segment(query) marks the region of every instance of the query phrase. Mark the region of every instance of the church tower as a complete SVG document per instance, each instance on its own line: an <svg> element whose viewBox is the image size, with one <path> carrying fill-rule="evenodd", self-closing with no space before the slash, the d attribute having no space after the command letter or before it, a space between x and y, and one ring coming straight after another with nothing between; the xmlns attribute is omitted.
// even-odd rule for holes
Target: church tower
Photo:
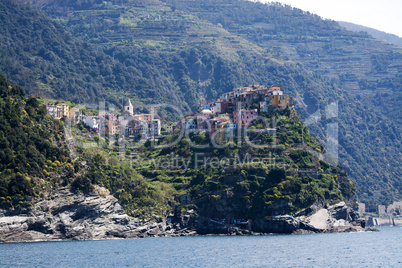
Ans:
<svg viewBox="0 0 402 268"><path fill-rule="evenodd" d="M127 101L125 103L124 108L124 112L126 112L130 114L131 115L133 115L133 106L130 100L131 99L127 99Z"/></svg>

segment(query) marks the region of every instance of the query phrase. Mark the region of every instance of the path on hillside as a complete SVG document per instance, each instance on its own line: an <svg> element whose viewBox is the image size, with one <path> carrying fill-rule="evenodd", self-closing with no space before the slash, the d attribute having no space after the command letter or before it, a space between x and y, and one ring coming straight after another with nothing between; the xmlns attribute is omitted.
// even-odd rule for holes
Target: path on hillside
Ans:
<svg viewBox="0 0 402 268"><path fill-rule="evenodd" d="M77 160L78 158L77 153L75 149L75 140L71 132L71 128L66 127L64 128L65 132L65 137L67 146L69 150L70 156L73 160Z"/></svg>

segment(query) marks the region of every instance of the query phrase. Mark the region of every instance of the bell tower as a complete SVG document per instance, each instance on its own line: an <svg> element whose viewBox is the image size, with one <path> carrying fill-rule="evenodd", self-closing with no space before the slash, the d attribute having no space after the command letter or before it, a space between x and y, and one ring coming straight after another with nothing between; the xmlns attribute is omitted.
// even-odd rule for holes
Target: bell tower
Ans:
<svg viewBox="0 0 402 268"><path fill-rule="evenodd" d="M127 99L127 101L125 103L124 108L124 112L126 112L130 114L131 115L133 115L133 106L130 100L131 99Z"/></svg>

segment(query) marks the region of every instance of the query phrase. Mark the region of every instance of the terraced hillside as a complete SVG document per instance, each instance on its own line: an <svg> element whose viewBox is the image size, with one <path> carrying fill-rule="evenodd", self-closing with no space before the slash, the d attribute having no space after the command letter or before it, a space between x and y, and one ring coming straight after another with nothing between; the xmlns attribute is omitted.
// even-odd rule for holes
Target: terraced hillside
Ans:
<svg viewBox="0 0 402 268"><path fill-rule="evenodd" d="M346 28L348 30L356 32L365 32L378 39L381 40L397 45L401 46L402 44L402 38L394 34L387 33L382 31L378 30L368 27L348 22L342 21L338 21L338 22L341 26Z"/></svg>
<svg viewBox="0 0 402 268"><path fill-rule="evenodd" d="M279 83L292 91L301 86L293 77L302 77L309 81L313 88L318 88L317 78L302 67L292 62L277 58L257 45L230 33L220 26L198 19L160 1L124 1L117 2L113 5L105 5L100 1L87 1L79 3L75 1L28 1L54 18L54 23L60 23L67 27L69 33L80 39L91 48L103 53L112 61L104 62L106 68L114 71L99 72L105 82L120 83L120 88L110 87L107 94L116 97L114 93L117 89L119 97L133 97L137 102L154 103L167 101L179 106L186 112L195 111L201 98L215 99L222 93L248 83L258 83L262 84Z"/></svg>
<svg viewBox="0 0 402 268"><path fill-rule="evenodd" d="M135 95L138 102L149 102L171 100L189 111L196 108L198 100L204 98L216 98L219 94L248 83L281 84L297 99L297 110L304 120L319 109L323 111L329 103L338 101L339 115L336 121L339 125L340 161L356 182L358 197L367 202L387 202L401 197L401 136L401 114L399 109L401 101L401 52L399 47L378 41L368 35L346 31L335 22L323 20L317 16L290 7L277 4L267 5L238 0L234 1L173 1L135 0L105 1L92 0L84 1L26 0L65 27L73 35L113 60L112 66L120 66L135 73L135 86L128 87L116 72L102 77L107 81L122 83L120 97ZM326 124L335 121L331 119L310 127L321 141L325 142ZM8 78L14 79L11 73Z"/></svg>
<svg viewBox="0 0 402 268"><path fill-rule="evenodd" d="M140 62L136 65L140 70L130 65L126 65L106 54L101 50L85 41L74 37L59 23L50 19L19 1L1 0L0 5L0 71L13 82L25 87L30 94L41 95L48 97L72 100L78 103L91 103L102 100L106 100L110 103L119 106L125 93L137 100L144 101L151 99L156 102L164 100L174 104L184 109L179 99L176 95L175 89L167 80L164 75L148 65L144 65ZM149 81L158 81L157 87Z"/></svg>
<svg viewBox="0 0 402 268"><path fill-rule="evenodd" d="M401 103L402 73L402 48L376 39L364 33L357 33L346 31L335 21L323 20L319 17L295 8L278 4L267 5L245 1L199 1L187 0L172 2L187 12L213 23L219 23L227 30L277 54L281 58L299 62L315 73L329 79L335 85L336 91L328 93L330 97L339 100L340 107L339 111L341 156L341 163L351 172L351 176L357 181L360 195L365 200L388 197L389 192L380 189L395 188L400 196L401 183L400 152L401 148L400 137L402 120L400 107ZM303 99L309 108L321 106L326 103L318 94L311 94ZM343 97L339 92L344 92Z"/></svg>

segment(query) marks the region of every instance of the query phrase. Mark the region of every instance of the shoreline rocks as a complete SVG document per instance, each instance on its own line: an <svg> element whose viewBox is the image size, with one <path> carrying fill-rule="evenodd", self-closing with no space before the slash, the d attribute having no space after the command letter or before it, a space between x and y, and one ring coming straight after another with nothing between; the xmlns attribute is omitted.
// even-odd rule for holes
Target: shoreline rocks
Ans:
<svg viewBox="0 0 402 268"><path fill-rule="evenodd" d="M126 215L122 208L118 203L116 198L109 194L105 194L106 189L99 187L98 192L102 192L102 194L95 193L91 194L74 193L68 188L60 188L57 192L37 201L33 207L29 208L17 215L8 213L4 211L3 215L0 219L0 242L15 242L45 240L78 240L101 239L146 237L151 236L182 235L182 236L195 234L188 228L184 230L176 230L172 224L167 224L165 220L146 221Z"/></svg>
<svg viewBox="0 0 402 268"><path fill-rule="evenodd" d="M340 202L340 203L327 207L322 207L314 205L306 209L299 212L292 216L288 215L273 217L257 220L253 225L253 229L259 232L270 233L322 233L345 232L357 232L366 230L365 221L364 219L359 219L358 214L351 208L344 203L346 202Z"/></svg>
<svg viewBox="0 0 402 268"><path fill-rule="evenodd" d="M127 238L159 237L164 236L186 236L218 234L235 235L245 235L275 233L293 233L297 234L306 233L347 232L365 231L365 221L357 218L357 214L343 202L326 208L317 206L313 206L292 216L283 216L260 219L256 220L245 229L239 229L232 225L227 225L217 222L206 221L200 217L191 222L185 221L177 223L167 223L166 219L148 220L143 220L126 215L116 198L109 194L106 189L98 187L97 193L90 194L74 193L68 188L60 188L55 193L37 201L34 206L23 211L18 215L8 214L5 210L0 218L0 242L15 242L61 240L81 240Z"/></svg>

